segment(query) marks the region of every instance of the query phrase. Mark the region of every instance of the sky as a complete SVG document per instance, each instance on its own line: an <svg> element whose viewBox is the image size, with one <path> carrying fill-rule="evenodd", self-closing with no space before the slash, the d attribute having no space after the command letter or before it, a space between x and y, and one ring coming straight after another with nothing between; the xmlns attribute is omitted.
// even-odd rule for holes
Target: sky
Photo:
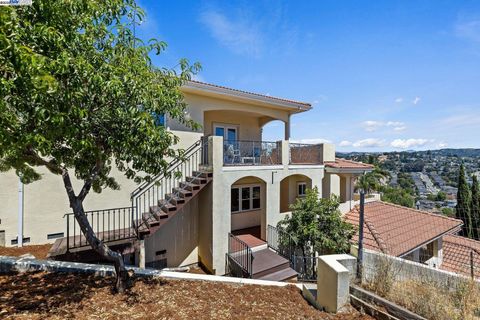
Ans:
<svg viewBox="0 0 480 320"><path fill-rule="evenodd" d="M446 148L480 148L480 1L440 0L399 1L389 0L275 1L271 0L241 1L172 1L140 0L139 4L147 13L146 19L137 30L137 35L143 39L157 38L166 42L169 47L160 55L152 58L158 67L175 68L182 57L202 64L202 70L195 78L202 81L263 94L308 102L314 107L311 111L292 116L291 140L308 143L327 142L335 143L338 151L363 151L420 150ZM263 140L274 141L283 139L283 122L273 121L264 127Z"/></svg>

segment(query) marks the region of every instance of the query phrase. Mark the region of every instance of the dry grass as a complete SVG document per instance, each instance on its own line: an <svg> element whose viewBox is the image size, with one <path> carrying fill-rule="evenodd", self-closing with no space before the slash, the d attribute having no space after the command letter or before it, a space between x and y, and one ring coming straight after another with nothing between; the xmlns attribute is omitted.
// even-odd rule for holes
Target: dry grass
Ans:
<svg viewBox="0 0 480 320"><path fill-rule="evenodd" d="M72 318L83 319L249 319L305 319L368 320L373 319L355 311L338 315L333 315L321 312L315 309L304 300L299 290L295 286L275 287L230 284L214 282L158 279L144 280L137 280L126 295L111 294L111 279L97 278L93 276L51 273L27 273L14 275L0 276L0 287L2 291L0 298L0 318L31 319L68 319Z"/></svg>
<svg viewBox="0 0 480 320"><path fill-rule="evenodd" d="M43 245L28 245L21 247L4 247L0 246L0 256L20 256L26 254L31 254L37 258L38 259L46 259L48 253L52 245L53 244L45 244Z"/></svg>
<svg viewBox="0 0 480 320"><path fill-rule="evenodd" d="M419 279L400 281L395 281L395 271L392 270L392 265L386 260L380 260L376 267L375 276L363 285L368 289L393 302L398 304L419 315L432 320L467 320L480 319L480 288L479 284L468 280L453 289L442 287L431 281Z"/></svg>

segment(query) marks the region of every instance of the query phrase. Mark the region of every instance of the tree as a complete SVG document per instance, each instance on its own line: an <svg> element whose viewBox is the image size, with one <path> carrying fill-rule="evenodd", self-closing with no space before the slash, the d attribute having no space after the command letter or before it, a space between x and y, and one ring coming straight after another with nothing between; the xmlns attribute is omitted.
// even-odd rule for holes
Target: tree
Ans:
<svg viewBox="0 0 480 320"><path fill-rule="evenodd" d="M381 200L387 202L392 203L411 208L414 208L415 204L415 198L406 190L401 188L385 187L382 191Z"/></svg>
<svg viewBox="0 0 480 320"><path fill-rule="evenodd" d="M308 190L305 198L298 198L296 202L291 206L292 212L291 216L279 222L278 227L284 230L292 236L297 246L302 252L302 256L313 256L315 251L321 254L344 253L349 251L350 247L350 241L355 231L353 226L343 220L338 209L339 205L338 200L335 196L327 199L319 198L318 188Z"/></svg>
<svg viewBox="0 0 480 320"><path fill-rule="evenodd" d="M472 175L471 199L471 208L472 230L472 234L473 238L479 240L480 238L480 185L478 179L476 175Z"/></svg>
<svg viewBox="0 0 480 320"><path fill-rule="evenodd" d="M380 191L382 184L382 180L389 176L388 171L381 169L379 166L375 165L373 172L366 173L360 176L357 181L356 188L362 190L368 194L374 191ZM369 157L369 161L372 161Z"/></svg>
<svg viewBox="0 0 480 320"><path fill-rule="evenodd" d="M464 225L462 232L463 236L471 238L472 236L472 224L470 208L471 195L470 194L470 189L467 183L465 175L465 169L463 164L461 164L459 172L458 181L457 201L456 210L456 217L462 220Z"/></svg>
<svg viewBox="0 0 480 320"><path fill-rule="evenodd" d="M124 291L128 277L121 255L113 251L96 237L84 213L83 202L91 190L98 192L105 188L119 189L119 185L111 174L111 168L116 167L129 178L139 182L164 171L168 163L165 157L178 157L181 153L170 148L179 139L156 122L156 116L165 114L192 127L197 126L183 115L186 107L179 86L200 68L182 59L177 70L159 69L152 64L149 54L160 54L166 47L166 43L153 39L146 43L134 37L133 26L143 20L144 14L134 0L78 1L61 0L55 1L37 0L31 6L0 7L0 169L4 171L13 169L25 184L41 179L36 167L43 166L54 174L61 176L70 206L86 239L93 249L115 265L117 291ZM77 194L72 184L72 176L84 182Z"/></svg>

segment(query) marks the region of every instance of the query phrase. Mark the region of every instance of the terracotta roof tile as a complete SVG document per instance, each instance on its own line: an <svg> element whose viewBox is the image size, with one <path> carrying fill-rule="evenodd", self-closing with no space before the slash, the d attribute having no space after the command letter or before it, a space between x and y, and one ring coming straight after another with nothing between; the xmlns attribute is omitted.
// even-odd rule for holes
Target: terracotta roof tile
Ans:
<svg viewBox="0 0 480 320"><path fill-rule="evenodd" d="M474 271L474 275L476 278L480 278L480 241L478 241L455 235L447 235L443 237L443 261L440 268L444 270L462 274L466 276L471 276L470 256L470 252L473 252Z"/></svg>
<svg viewBox="0 0 480 320"><path fill-rule="evenodd" d="M191 80L188 82L196 83L213 87L217 88L224 89L235 92L248 94L271 99L286 102L298 104L302 105L310 110L312 104L308 103L294 100L276 97L261 94L242 90L227 87L209 83L199 81L195 80Z"/></svg>
<svg viewBox="0 0 480 320"><path fill-rule="evenodd" d="M325 162L325 166L333 168L350 169L373 169L374 167L373 165L360 162L358 162L341 158L336 158L334 162L333 161Z"/></svg>
<svg viewBox="0 0 480 320"><path fill-rule="evenodd" d="M439 215L379 201L365 203L364 244L364 248L381 252L395 256L402 256L446 233L456 232L462 224L461 220L454 219ZM358 226L359 222L359 207L358 205L344 216L347 221L354 225ZM358 233L353 237L352 243L358 244Z"/></svg>

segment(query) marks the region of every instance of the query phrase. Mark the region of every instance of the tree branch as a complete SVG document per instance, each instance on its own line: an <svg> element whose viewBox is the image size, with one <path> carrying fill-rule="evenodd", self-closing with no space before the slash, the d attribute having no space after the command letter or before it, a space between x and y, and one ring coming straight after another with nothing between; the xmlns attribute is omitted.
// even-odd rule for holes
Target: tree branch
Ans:
<svg viewBox="0 0 480 320"><path fill-rule="evenodd" d="M85 183L80 192L77 198L79 201L83 202L83 201L90 190L93 182L98 175L102 169L104 165L104 162L100 160L97 160L97 162L94 168L93 168L89 178L85 181Z"/></svg>

